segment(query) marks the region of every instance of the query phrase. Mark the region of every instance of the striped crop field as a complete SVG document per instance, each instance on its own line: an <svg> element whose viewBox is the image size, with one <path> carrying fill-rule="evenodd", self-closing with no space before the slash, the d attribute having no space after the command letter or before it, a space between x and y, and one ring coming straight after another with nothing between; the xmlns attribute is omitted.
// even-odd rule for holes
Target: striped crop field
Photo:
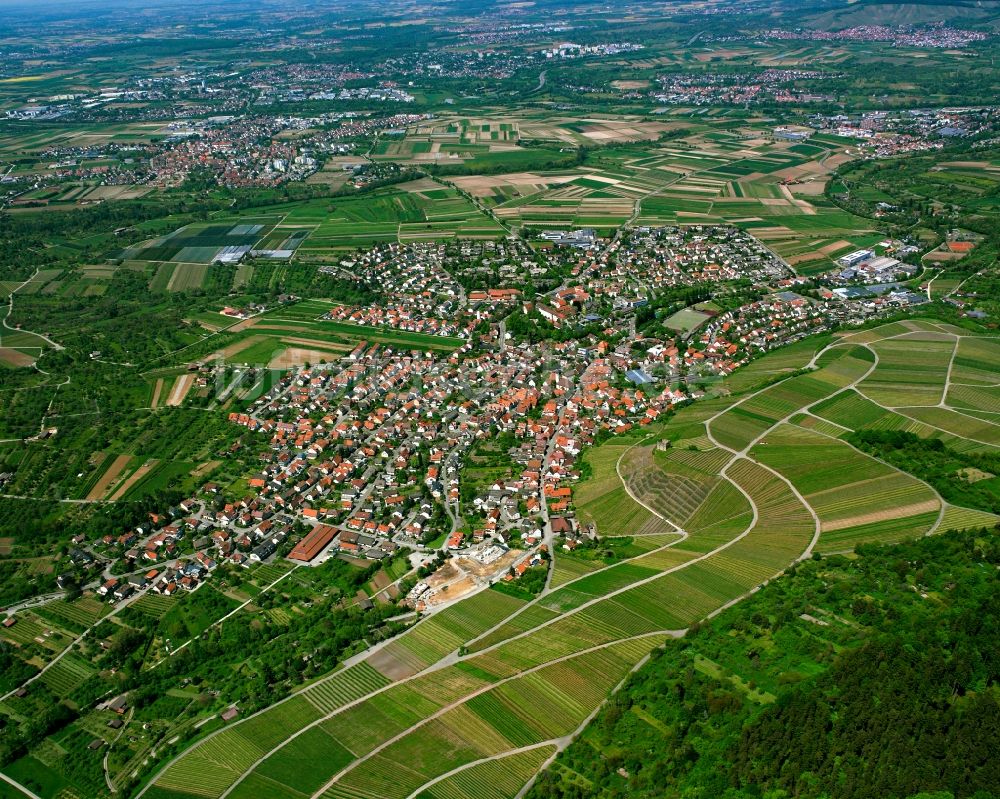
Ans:
<svg viewBox="0 0 1000 799"><path fill-rule="evenodd" d="M997 381L996 376L1000 371L1000 338L963 337L959 340L958 347L952 366L951 378L953 382L970 385L994 385Z"/></svg>
<svg viewBox="0 0 1000 799"><path fill-rule="evenodd" d="M370 697L306 730L302 735L276 750L251 772L246 782L253 784L251 778L262 778L274 785L281 785L308 795L320 789L326 781L356 758L365 756L423 719L470 694L489 686L490 682L457 667L451 667L408 683L395 685L384 692ZM308 768L303 767L307 759L312 765Z"/></svg>
<svg viewBox="0 0 1000 799"><path fill-rule="evenodd" d="M820 360L820 368L813 372L792 377L748 397L709 423L710 432L721 444L734 450L742 450L760 437L775 424L802 409L825 400L837 390L864 376L872 364L855 353L858 348L839 347L827 352L833 353L829 358Z"/></svg>
<svg viewBox="0 0 1000 799"><path fill-rule="evenodd" d="M166 614L177 601L176 597L147 593L134 602L130 607L154 618L159 618Z"/></svg>
<svg viewBox="0 0 1000 799"><path fill-rule="evenodd" d="M840 340L844 343L859 344L867 344L887 338L911 332L911 328L901 322L896 322L874 328L864 330L854 333L845 334Z"/></svg>
<svg viewBox="0 0 1000 799"><path fill-rule="evenodd" d="M853 389L847 389L813 406L811 412L822 418L849 429L873 426L881 419L893 413L876 404Z"/></svg>
<svg viewBox="0 0 1000 799"><path fill-rule="evenodd" d="M709 426L712 437L724 446L736 451L743 449L766 432L780 417L771 418L759 416L740 406L736 406L710 422Z"/></svg>
<svg viewBox="0 0 1000 799"><path fill-rule="evenodd" d="M947 402L952 408L982 411L990 413L1000 413L1000 389L996 386L981 386L959 385L952 383L948 390Z"/></svg>
<svg viewBox="0 0 1000 799"><path fill-rule="evenodd" d="M541 606L561 613L576 608L589 601L603 596L612 591L625 587L643 579L654 576L659 573L658 569L627 562L618 564L584 577L542 598L539 603Z"/></svg>
<svg viewBox="0 0 1000 799"><path fill-rule="evenodd" d="M554 555L553 559L551 585L557 587L600 568L600 563L592 560L586 560L559 552Z"/></svg>
<svg viewBox="0 0 1000 799"><path fill-rule="evenodd" d="M769 433L766 440L757 445L751 453L755 459L773 468L791 480L797 489L807 495L836 489L842 485L859 483L897 473L893 469L855 450L846 444L791 425L782 425Z"/></svg>
<svg viewBox="0 0 1000 799"><path fill-rule="evenodd" d="M682 549L678 545L667 548L661 549L639 557L634 560L635 566L648 568L661 572L676 568L695 558L699 553L689 548Z"/></svg>
<svg viewBox="0 0 1000 799"><path fill-rule="evenodd" d="M960 529L986 527L992 527L1000 522L1000 516L982 511L949 505L946 509L940 525L940 530L945 531L953 529Z"/></svg>
<svg viewBox="0 0 1000 799"><path fill-rule="evenodd" d="M252 572L252 577L259 586L264 587L273 583L288 573L292 569L291 564L285 561L278 561L268 564L264 564L260 566Z"/></svg>
<svg viewBox="0 0 1000 799"><path fill-rule="evenodd" d="M837 549L842 549L847 541L864 544L869 540L885 541L890 532L909 535L926 532L928 519L935 520L941 504L934 492L924 483L842 443L803 429L784 425L769 433L767 442L754 448L752 456L786 476L803 495L820 520L821 525L820 550L827 549L827 540L832 541Z"/></svg>
<svg viewBox="0 0 1000 799"><path fill-rule="evenodd" d="M375 668L389 676L410 675L415 674L502 621L522 605L524 601L504 594L482 592L447 608L414 628L382 649L372 661Z"/></svg>
<svg viewBox="0 0 1000 799"><path fill-rule="evenodd" d="M896 473L877 478L850 483L819 493L808 495L807 499L820 517L823 532L862 525L870 521L914 515L940 509L940 503L930 488L906 474Z"/></svg>
<svg viewBox="0 0 1000 799"><path fill-rule="evenodd" d="M719 478L716 475L718 466L709 473L687 466L675 453L661 454L654 458L654 448L649 446L638 446L631 449L623 456L621 464L621 475L632 494L656 512L682 527L714 487ZM713 459L721 465L728 456L720 450L713 450Z"/></svg>
<svg viewBox="0 0 1000 799"><path fill-rule="evenodd" d="M757 510L758 516L756 523L748 535L726 550L728 556L740 555L751 561L761 562L773 571L783 568L805 552L815 532L815 522L808 508L794 493L790 486L761 465L748 459L741 459L729 471L729 476L750 498Z"/></svg>
<svg viewBox="0 0 1000 799"><path fill-rule="evenodd" d="M853 551L858 544L868 544L872 543L889 544L927 534L934 529L938 519L939 510L926 513L902 517L890 518L852 527L847 527L824 532L817 550L823 553L839 553Z"/></svg>
<svg viewBox="0 0 1000 799"><path fill-rule="evenodd" d="M418 726L371 757L364 759L341 776L320 795L328 799L365 798L393 799L406 797L430 780L463 766L533 744L541 744L572 732L598 707L605 697L661 639L654 637L618 644L567 659L507 681L454 707Z"/></svg>
<svg viewBox="0 0 1000 799"><path fill-rule="evenodd" d="M560 612L551 610L539 604L534 604L527 607L521 612L513 616L494 630L471 643L468 648L470 652L477 652L490 647L535 628L556 618Z"/></svg>
<svg viewBox="0 0 1000 799"><path fill-rule="evenodd" d="M875 402L891 407L912 406L933 406L942 401L949 366L956 347L956 340L949 336L945 340L927 337L935 334L914 334L900 338L876 342L870 346L878 354L878 363L873 373L859 385L859 390Z"/></svg>
<svg viewBox="0 0 1000 799"><path fill-rule="evenodd" d="M877 421L865 427L874 430L899 430L912 433L920 437L940 440L951 449L957 452L988 452L995 451L995 446L971 440L949 432L943 429L921 421L911 414L921 414L933 409L911 408L905 410L906 416L902 412L886 411Z"/></svg>
<svg viewBox="0 0 1000 799"><path fill-rule="evenodd" d="M228 728L192 748L183 758L173 763L156 779L155 786L175 792L183 792L194 776L216 765L212 780L199 782L201 797L217 797L230 788L255 761L266 757L286 739L339 708L385 687L394 679L413 674L500 621L522 605L524 601L496 592L478 594L439 613L409 631L367 661L340 672L308 688L287 701ZM231 750L228 758L219 754Z"/></svg>
<svg viewBox="0 0 1000 799"><path fill-rule="evenodd" d="M799 414L789 419L792 423L804 429L811 430L832 438L837 438L849 432L847 429L828 420L809 414Z"/></svg>
<svg viewBox="0 0 1000 799"><path fill-rule="evenodd" d="M925 408L909 408L899 411L904 415L956 436L994 447L1000 447L1000 424L971 416L948 408L934 407Z"/></svg>
<svg viewBox="0 0 1000 799"><path fill-rule="evenodd" d="M515 799L523 787L557 750L553 744L543 744L528 750L472 764L452 775L432 784L419 793L416 799Z"/></svg>
<svg viewBox="0 0 1000 799"><path fill-rule="evenodd" d="M299 694L306 699L322 714L326 714L364 695L384 687L390 682L366 662L362 662L315 684Z"/></svg>
<svg viewBox="0 0 1000 799"><path fill-rule="evenodd" d="M574 500L581 524L593 524L600 536L607 537L629 535L640 530L645 534L670 532L673 528L648 509L634 500L625 489L617 471L619 460L631 459L638 446L632 449L633 442L612 440L607 445L593 449L586 456L593 475L574 488Z"/></svg>
<svg viewBox="0 0 1000 799"><path fill-rule="evenodd" d="M92 597L82 597L72 602L61 600L47 604L37 610L37 614L69 629L81 631L93 625L109 611L110 607L107 603L103 603Z"/></svg>
<svg viewBox="0 0 1000 799"><path fill-rule="evenodd" d="M727 389L735 394L741 394L759 387L764 383L786 376L806 366L821 347L821 343L814 338L807 338L798 342L772 351L748 364L731 375L725 382ZM703 402L699 401L685 410L696 408Z"/></svg>
<svg viewBox="0 0 1000 799"><path fill-rule="evenodd" d="M868 348L856 345L850 346L845 345L832 347L820 355L816 360L817 365L823 370L823 379L828 383L842 387L852 383L874 367L876 357L874 352Z"/></svg>
<svg viewBox="0 0 1000 799"><path fill-rule="evenodd" d="M196 744L181 758L172 762L155 780L154 786L180 796L188 795L214 799L231 787L242 774L271 749L320 717L319 711L306 699L300 695L273 706L265 711L226 728Z"/></svg>
<svg viewBox="0 0 1000 799"><path fill-rule="evenodd" d="M70 694L95 672L94 668L81 658L70 655L66 655L45 671L40 678L47 688L57 696L64 697Z"/></svg>
<svg viewBox="0 0 1000 799"><path fill-rule="evenodd" d="M665 460L675 465L675 469L683 467L709 477L715 477L730 459L730 453L715 447L707 447L703 449L695 450L685 449L677 447L671 449L664 454Z"/></svg>
<svg viewBox="0 0 1000 799"><path fill-rule="evenodd" d="M36 644L56 654L69 643L71 639L66 633L35 614L22 612L13 617L17 620L13 626L0 628L0 637L18 645Z"/></svg>
<svg viewBox="0 0 1000 799"><path fill-rule="evenodd" d="M701 551L703 547L707 547L706 551L732 537L726 532L731 529L733 520L743 523L738 528L738 533L748 526L752 512L749 502L742 492L729 480L719 482L707 496L698 509L688 520L687 525L690 537L684 544L685 548Z"/></svg>

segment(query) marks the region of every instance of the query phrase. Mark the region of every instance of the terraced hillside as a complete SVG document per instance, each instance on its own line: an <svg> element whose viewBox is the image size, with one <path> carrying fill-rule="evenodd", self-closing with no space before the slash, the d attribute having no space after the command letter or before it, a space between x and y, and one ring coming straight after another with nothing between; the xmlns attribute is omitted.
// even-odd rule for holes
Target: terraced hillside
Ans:
<svg viewBox="0 0 1000 799"><path fill-rule="evenodd" d="M841 336L818 352L805 346L767 356L732 378L729 393L685 407L646 439L613 440L587 454L593 474L576 492L577 512L607 534L632 536L630 556L610 565L555 552L552 584L530 602L489 589L438 611L401 635L269 709L205 737L164 767L142 793L151 799L248 799L265 796L281 799L435 799L439 797L515 797L594 715L608 695L664 640L733 604L811 553L849 550L861 542L888 541L999 519L980 510L952 507L928 484L852 446L844 438L860 429L901 429L970 453L1000 448L999 389L989 375L1000 363L1000 339L979 338L944 324L914 320Z"/></svg>

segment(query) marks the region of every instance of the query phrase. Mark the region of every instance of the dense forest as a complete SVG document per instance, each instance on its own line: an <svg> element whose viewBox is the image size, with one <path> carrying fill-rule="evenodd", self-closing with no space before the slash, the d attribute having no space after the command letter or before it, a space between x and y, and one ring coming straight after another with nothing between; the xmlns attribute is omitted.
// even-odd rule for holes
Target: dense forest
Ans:
<svg viewBox="0 0 1000 799"><path fill-rule="evenodd" d="M530 790L530 799L576 799L580 797L797 797L823 799L900 799L923 796L990 799L1000 785L1000 728L995 721L1000 715L1000 586L996 578L1000 549L995 530L948 533L891 547L861 547L855 557L837 556L805 562L749 599L655 653Z"/></svg>

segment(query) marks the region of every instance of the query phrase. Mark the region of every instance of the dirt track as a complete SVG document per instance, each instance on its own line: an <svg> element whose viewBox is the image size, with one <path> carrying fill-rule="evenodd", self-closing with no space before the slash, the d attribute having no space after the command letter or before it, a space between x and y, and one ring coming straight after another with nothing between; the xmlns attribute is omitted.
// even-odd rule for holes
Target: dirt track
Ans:
<svg viewBox="0 0 1000 799"><path fill-rule="evenodd" d="M131 455L119 455L111 464L98 481L86 496L86 500L99 500L105 495L110 487L118 478L124 470L132 457Z"/></svg>
<svg viewBox="0 0 1000 799"><path fill-rule="evenodd" d="M124 481L109 499L109 501L116 501L122 497L128 490L140 480L144 478L150 471L158 465L159 461L154 458L138 468L129 478Z"/></svg>
<svg viewBox="0 0 1000 799"><path fill-rule="evenodd" d="M163 378L158 378L155 384L150 407L155 409L157 407L164 383Z"/></svg>
<svg viewBox="0 0 1000 799"><path fill-rule="evenodd" d="M178 406L182 403L194 381L194 375L187 374L179 377L173 386L170 395L165 404L172 407Z"/></svg>

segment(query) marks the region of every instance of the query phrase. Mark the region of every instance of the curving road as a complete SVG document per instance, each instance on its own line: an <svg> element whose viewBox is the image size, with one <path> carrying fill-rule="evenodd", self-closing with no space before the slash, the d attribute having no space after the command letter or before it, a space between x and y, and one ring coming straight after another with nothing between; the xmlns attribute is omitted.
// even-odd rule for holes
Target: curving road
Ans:
<svg viewBox="0 0 1000 799"><path fill-rule="evenodd" d="M43 334L12 326L8 322L9 319L13 312L14 295L22 288L28 284L36 277L39 272L37 267L35 273L29 278L12 290L8 298L8 309L2 321L2 325L5 329L17 332L29 333L38 337L43 340L56 350L64 350L63 346L52 340Z"/></svg>

